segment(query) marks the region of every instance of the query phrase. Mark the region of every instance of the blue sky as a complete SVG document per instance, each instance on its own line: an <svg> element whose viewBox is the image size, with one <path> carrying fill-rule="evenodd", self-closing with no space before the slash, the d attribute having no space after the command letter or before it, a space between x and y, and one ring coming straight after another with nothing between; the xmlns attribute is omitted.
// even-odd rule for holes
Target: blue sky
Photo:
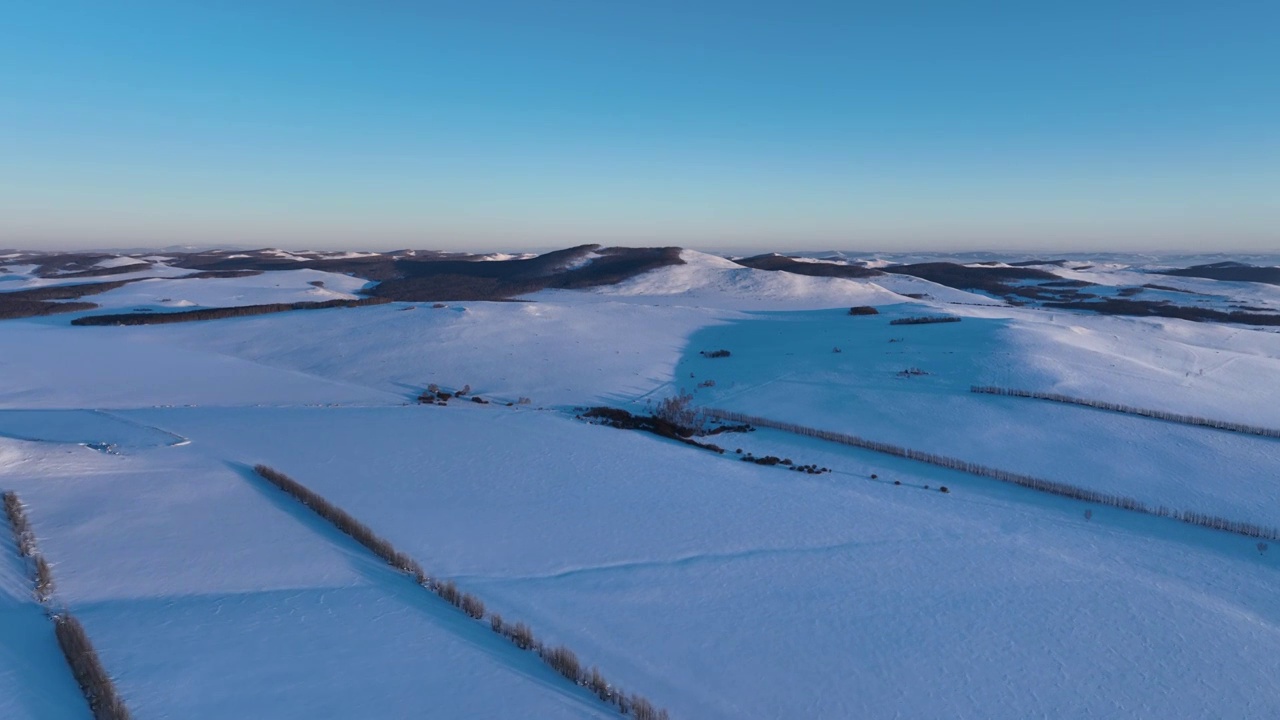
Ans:
<svg viewBox="0 0 1280 720"><path fill-rule="evenodd" d="M9 1L0 22L0 247L92 247L198 243L303 247L505 249L594 242L778 249L1280 249L1280 2L1113 2L773 2L570 0L167 2Z"/></svg>

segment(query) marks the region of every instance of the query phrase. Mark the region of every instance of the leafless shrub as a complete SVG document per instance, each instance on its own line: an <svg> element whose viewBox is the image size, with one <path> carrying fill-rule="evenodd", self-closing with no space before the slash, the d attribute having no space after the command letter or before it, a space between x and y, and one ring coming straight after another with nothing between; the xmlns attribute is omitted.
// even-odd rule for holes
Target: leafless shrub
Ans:
<svg viewBox="0 0 1280 720"><path fill-rule="evenodd" d="M1269 548L1268 543L1264 542L1258 542L1256 546L1260 554L1260 555L1264 555Z"/></svg>
<svg viewBox="0 0 1280 720"><path fill-rule="evenodd" d="M524 650L530 650L534 645L534 639L531 629L525 624L521 622L517 622L511 629L511 641L518 647Z"/></svg>
<svg viewBox="0 0 1280 720"><path fill-rule="evenodd" d="M521 405L528 405L532 402L530 398L521 396L517 401L516 404Z"/></svg>
<svg viewBox="0 0 1280 720"><path fill-rule="evenodd" d="M54 583L51 570L45 558L41 555L37 554L34 558L35 574L35 595L37 600L42 603L47 602L51 597L54 590Z"/></svg>
<svg viewBox="0 0 1280 720"><path fill-rule="evenodd" d="M1092 520L1093 513L1091 509L1086 509L1084 512L1084 518L1088 521Z"/></svg>
<svg viewBox="0 0 1280 720"><path fill-rule="evenodd" d="M582 680L581 665L575 653L562 645L546 650L542 655L543 660L551 667L565 677L576 683Z"/></svg>
<svg viewBox="0 0 1280 720"><path fill-rule="evenodd" d="M463 596L453 581L444 581L437 586L437 594L443 599L456 607L462 608Z"/></svg>
<svg viewBox="0 0 1280 720"><path fill-rule="evenodd" d="M593 667L584 677L583 684L600 699L607 702L612 700L614 696L613 690L597 668Z"/></svg>
<svg viewBox="0 0 1280 720"><path fill-rule="evenodd" d="M131 715L118 694L112 680L104 668L83 627L74 617L66 613L53 616L56 637L71 670L85 697L96 720L129 720Z"/></svg>
<svg viewBox="0 0 1280 720"><path fill-rule="evenodd" d="M485 614L485 606L483 602L473 595L469 594L463 594L460 603L460 607L466 614L474 619L482 619Z"/></svg>
<svg viewBox="0 0 1280 720"><path fill-rule="evenodd" d="M497 613L490 614L490 625L493 632L502 635L507 635L507 628L501 615Z"/></svg>
<svg viewBox="0 0 1280 720"><path fill-rule="evenodd" d="M629 710L636 720L669 720L668 713L664 710L660 710L656 708L644 697L637 695L632 695L628 700Z"/></svg>
<svg viewBox="0 0 1280 720"><path fill-rule="evenodd" d="M682 392L677 395L666 398L659 402L654 415L658 418L678 427L695 433L703 429L706 419L697 408L693 407L693 396L687 392Z"/></svg>

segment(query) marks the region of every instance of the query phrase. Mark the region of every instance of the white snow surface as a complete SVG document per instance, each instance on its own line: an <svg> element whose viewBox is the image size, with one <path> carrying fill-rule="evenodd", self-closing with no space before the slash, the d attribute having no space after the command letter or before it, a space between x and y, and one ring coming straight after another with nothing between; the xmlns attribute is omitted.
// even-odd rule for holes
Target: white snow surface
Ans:
<svg viewBox="0 0 1280 720"><path fill-rule="evenodd" d="M80 617L136 718L617 717L587 693L411 583L249 472L265 462L312 487L509 620L528 622L546 643L564 644L622 688L643 694L677 718L1022 717L1277 717L1280 699L1270 660L1280 649L1279 551L1249 538L1051 496L971 476L767 430L709 437L725 454L574 420L572 406L607 404L637 410L682 388L704 403L915 447L1176 507L1280 526L1280 441L1040 401L969 394L970 384L992 384L1067 394L1280 428L1280 333L1232 326L1018 308L902 275L845 281L747 269L706 254L685 252L685 262L604 289L541 292L514 303L409 303L141 327L71 327L63 316L0 322L0 488L20 492L58 584L55 601ZM89 717L6 532L0 536L0 718ZM90 298L112 308L250 305L355 293L363 280L303 270L244 278L143 280ZM466 384L493 404L413 405L413 398L431 381L450 389ZM832 468L818 477L737 461L736 449ZM889 326L894 316L947 313L964 318L948 325ZM1081 278L1131 286L1135 269L1119 262ZM1157 284L1209 290L1208 281L1161 277ZM877 305L881 315L849 317L851 305ZM1250 286L1250 302L1268 302L1270 290ZM700 351L724 348L731 356L709 360Z"/></svg>

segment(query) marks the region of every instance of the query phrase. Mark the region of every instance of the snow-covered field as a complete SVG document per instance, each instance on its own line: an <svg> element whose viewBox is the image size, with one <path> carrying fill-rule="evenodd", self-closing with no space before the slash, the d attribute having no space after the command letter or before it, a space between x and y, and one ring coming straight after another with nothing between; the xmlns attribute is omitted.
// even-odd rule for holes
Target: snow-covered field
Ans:
<svg viewBox="0 0 1280 720"><path fill-rule="evenodd" d="M686 262L596 290L543 291L518 302L405 303L156 326L72 327L63 316L0 322L0 488L20 493L58 582L56 601L80 617L136 718L609 717L617 713L393 571L251 473L253 463L273 465L330 498L439 575L474 593L510 621L527 621L546 643L564 643L622 687L644 694L676 718L1023 717L1275 717L1280 709L1272 658L1280 649L1280 551L1252 539L1055 497L962 474L772 431L713 436L726 455L573 419L573 406L608 404L636 410L685 388L698 402L883 440L1185 509L1280 526L1280 442L1039 401L969 394L969 385L994 383L1280 428L1280 333L1234 326L1023 308L904 275L847 280L755 270L689 251ZM0 543L0 718L88 717L7 536ZM353 297L362 279L296 269L243 278L144 280L93 297L107 307L203 307ZM413 398L432 381L451 389L466 385L493 404L414 405ZM737 461L736 448L832 468L815 476ZM892 317L946 313L964 317L960 323L891 327ZM850 305L877 305L881 315L849 317ZM1251 302L1268 302L1270 286L1250 286ZM724 348L732 356L710 360L699 352ZM1160 284L1215 282L1173 277Z"/></svg>

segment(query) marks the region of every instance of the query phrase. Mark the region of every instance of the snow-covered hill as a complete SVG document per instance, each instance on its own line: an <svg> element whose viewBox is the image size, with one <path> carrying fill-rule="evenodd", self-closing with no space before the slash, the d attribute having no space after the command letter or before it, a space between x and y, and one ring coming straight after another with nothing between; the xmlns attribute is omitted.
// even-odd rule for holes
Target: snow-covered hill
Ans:
<svg viewBox="0 0 1280 720"><path fill-rule="evenodd" d="M545 642L566 645L620 686L643 693L677 718L1022 717L1272 717L1280 712L1269 659L1280 650L1279 549L1250 538L1035 492L982 478L770 430L711 436L726 454L575 420L576 407L605 404L635 411L684 389L698 402L881 440L1161 504L1270 525L1280 524L1280 441L1035 400L973 395L969 385L990 383L1280 428L1280 333L1266 327L1049 309L897 272L844 279L748 268L721 257L685 250L681 260L583 289L542 289L507 302L410 302L161 325L78 327L67 321L80 313L0 321L0 489L20 492L58 583L55 601L80 617L135 717L611 717L617 712L384 565L247 470L264 462L304 482L511 621L527 621ZM0 291L135 279L86 298L115 313L353 298L381 281L303 265L320 261L390 263L404 257L252 251L188 257L130 253L160 277L70 275L139 265L93 254L52 263L19 254L1 260ZM9 538L0 546L0 718L87 717ZM1092 294L1200 292L1215 307L1279 308L1270 285L1148 274L1155 261L1036 265ZM415 404L426 384L466 386L488 403ZM259 274L177 277L206 270L179 263L283 262ZM832 469L818 476L741 462L735 449ZM961 322L902 326L892 318L953 315ZM848 308L867 304L879 314L851 316Z"/></svg>

